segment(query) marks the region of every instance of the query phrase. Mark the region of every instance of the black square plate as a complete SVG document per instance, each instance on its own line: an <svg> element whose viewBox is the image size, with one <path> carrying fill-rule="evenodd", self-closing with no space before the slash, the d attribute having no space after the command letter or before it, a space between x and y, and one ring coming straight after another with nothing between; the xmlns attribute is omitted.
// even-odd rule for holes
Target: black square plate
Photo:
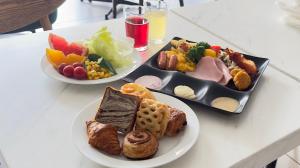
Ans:
<svg viewBox="0 0 300 168"><path fill-rule="evenodd" d="M224 112L230 114L237 114L241 113L245 106L250 96L267 66L269 62L269 59L247 55L248 54L242 54L248 59L254 61L258 69L258 74L252 79L252 83L247 90L242 91L238 91L233 84L232 80L225 86L219 84L213 81L210 81L198 79L188 76L181 72L175 71L162 70L158 68L157 62L157 58L161 51L169 50L172 47L170 42L153 56L150 58L142 65L133 72L127 76L123 80L130 82L134 82L138 78L145 75L153 75L159 77L162 81L162 86L157 89L151 89L151 90L167 94L181 99L188 102L192 102L209 107L217 111ZM217 97L230 97L236 99L240 104L239 108L235 112L231 112L215 108L211 106L211 102ZM179 97L174 94L174 88L179 85L186 85L194 89L196 98L192 100L186 99ZM173 40L178 40L183 39L178 37L174 37Z"/></svg>

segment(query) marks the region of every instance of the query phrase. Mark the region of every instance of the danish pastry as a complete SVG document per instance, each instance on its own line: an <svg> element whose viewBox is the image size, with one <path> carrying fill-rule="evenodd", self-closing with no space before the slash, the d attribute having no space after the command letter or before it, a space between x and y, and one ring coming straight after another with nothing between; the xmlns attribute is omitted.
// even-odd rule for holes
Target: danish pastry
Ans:
<svg viewBox="0 0 300 168"><path fill-rule="evenodd" d="M163 136L165 132L170 115L170 112L168 106L157 101L152 99L143 99L140 105L139 109L137 113L136 124L135 129L147 130L151 132L156 138L159 138Z"/></svg>
<svg viewBox="0 0 300 168"><path fill-rule="evenodd" d="M140 97L141 99L146 98L151 99L155 99L155 98L152 93L148 89L141 85L134 83L128 83L124 85L121 88L121 92L123 93L130 94Z"/></svg>
<svg viewBox="0 0 300 168"><path fill-rule="evenodd" d="M113 155L118 155L121 153L121 149L117 133L117 129L110 124L103 124L96 121L88 121L87 123L86 121L87 128L87 132L89 140L88 141L89 144L99 150L107 153Z"/></svg>
<svg viewBox="0 0 300 168"><path fill-rule="evenodd" d="M155 155L156 151L157 153L158 147L159 145L157 140L151 133L147 131L136 130L131 132L126 135L123 144L123 155L131 159L146 159L150 158Z"/></svg>
<svg viewBox="0 0 300 168"><path fill-rule="evenodd" d="M113 88L109 87L107 87L99 108L97 114L96 112L95 120L101 123L107 124L111 124L116 127L119 132L123 134L130 132L133 128L135 122L136 116L137 111L138 111L140 100L140 98L136 96L128 94L124 94L121 92Z"/></svg>
<svg viewBox="0 0 300 168"><path fill-rule="evenodd" d="M170 119L168 123L166 131L166 135L170 136L174 136L176 135L187 125L186 114L182 111L175 108L170 108Z"/></svg>

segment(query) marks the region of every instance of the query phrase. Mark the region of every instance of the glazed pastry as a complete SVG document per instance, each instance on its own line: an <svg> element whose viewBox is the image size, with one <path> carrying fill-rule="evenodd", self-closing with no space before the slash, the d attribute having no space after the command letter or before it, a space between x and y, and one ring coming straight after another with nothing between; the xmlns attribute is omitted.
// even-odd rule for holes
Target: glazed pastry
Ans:
<svg viewBox="0 0 300 168"><path fill-rule="evenodd" d="M187 124L186 115L184 112L179 110L175 108L170 108L170 119L168 123L166 131L166 135L170 136L174 136L178 134Z"/></svg>
<svg viewBox="0 0 300 168"><path fill-rule="evenodd" d="M140 102L140 98L136 96L128 94L121 93L121 92L110 87L107 87L100 106L97 113L95 117L95 120L101 123L107 124L109 123L116 127L119 132L123 134L130 132L133 128L135 121L137 111L139 107Z"/></svg>
<svg viewBox="0 0 300 168"><path fill-rule="evenodd" d="M151 99L155 99L155 98L152 93L148 89L141 85L134 83L128 83L124 85L121 88L121 92L124 93L134 95L140 97L141 99L146 98Z"/></svg>
<svg viewBox="0 0 300 168"><path fill-rule="evenodd" d="M88 138L88 143L95 148L106 153L113 155L118 155L121 153L121 149L117 134L117 129L110 124L103 124L96 121L88 121L87 123L86 121Z"/></svg>
<svg viewBox="0 0 300 168"><path fill-rule="evenodd" d="M170 113L168 106L152 99L143 99L141 103L138 111L137 114L136 124L135 129L146 130L150 131L156 138L158 138L162 137L165 133L168 121L169 121Z"/></svg>
<svg viewBox="0 0 300 168"><path fill-rule="evenodd" d="M147 131L136 130L131 132L126 135L123 144L123 155L131 159L147 159L153 157L157 151L159 145L157 140L151 133Z"/></svg>

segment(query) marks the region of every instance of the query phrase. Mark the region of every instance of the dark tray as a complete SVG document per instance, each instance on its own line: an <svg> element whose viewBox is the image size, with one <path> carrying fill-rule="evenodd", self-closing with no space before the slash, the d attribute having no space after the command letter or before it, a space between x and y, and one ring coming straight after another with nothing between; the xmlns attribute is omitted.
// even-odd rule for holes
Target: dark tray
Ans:
<svg viewBox="0 0 300 168"><path fill-rule="evenodd" d="M170 42L165 46L153 56L150 58L142 65L133 72L124 78L122 79L127 82L134 82L138 78L145 75L153 75L158 77L162 79L162 86L157 89L151 89L151 90L167 94L181 99L188 102L192 102L209 107L217 111L233 114L238 114L242 112L250 96L267 66L270 60L266 58L257 57L244 54L245 58L249 59L255 62L258 69L258 73L252 80L252 84L247 90L241 91L236 90L232 80L225 86L219 84L213 81L202 80L198 79L188 76L181 72L175 71L162 70L158 68L157 63L157 58L160 52L161 51L168 50L172 47ZM211 101L218 97L230 97L236 99L240 104L239 108L235 112L231 112L211 107ZM178 85L186 85L194 89L196 97L194 100L191 100L179 97L174 94L174 88ZM178 37L175 37L172 39L177 40L182 39Z"/></svg>

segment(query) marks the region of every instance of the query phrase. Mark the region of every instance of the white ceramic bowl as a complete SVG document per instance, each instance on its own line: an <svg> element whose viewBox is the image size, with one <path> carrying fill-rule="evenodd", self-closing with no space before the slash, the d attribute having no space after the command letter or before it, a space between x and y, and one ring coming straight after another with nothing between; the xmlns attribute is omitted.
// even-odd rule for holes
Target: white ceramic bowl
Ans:
<svg viewBox="0 0 300 168"><path fill-rule="evenodd" d="M123 39L122 38L117 40L119 46L121 46L122 50L120 50L120 54L124 56L132 55L133 63L127 67L123 68L116 69L117 73L117 74L111 77L102 79L94 80L79 80L71 78L68 78L60 74L48 61L46 56L43 57L41 61L41 67L44 73L50 77L54 79L58 80L62 82L73 84L89 85L92 84L102 84L115 81L121 79L125 77L130 73L132 72L138 67L142 64L142 60L139 54L133 47L133 40L129 38Z"/></svg>

